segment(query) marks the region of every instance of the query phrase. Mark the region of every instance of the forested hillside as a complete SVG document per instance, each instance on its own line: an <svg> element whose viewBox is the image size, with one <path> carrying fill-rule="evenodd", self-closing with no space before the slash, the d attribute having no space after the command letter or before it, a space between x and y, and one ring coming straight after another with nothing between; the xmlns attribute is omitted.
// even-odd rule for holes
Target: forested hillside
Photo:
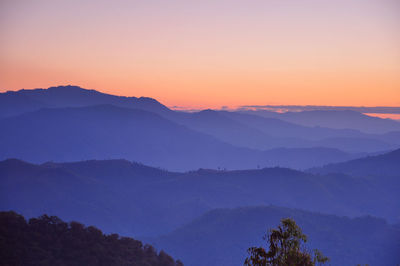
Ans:
<svg viewBox="0 0 400 266"><path fill-rule="evenodd" d="M43 215L37 218L32 218L26 221L24 217L14 212L0 212L0 265L24 266L31 265L39 266L66 265L102 265L106 266L135 265L140 266L144 265L161 266L175 266L184 265L180 262L175 260L163 251L157 253L155 249L149 245L143 245L140 241L127 237L121 237L116 234L104 235L102 231L92 226L87 227L77 222L73 222L67 223L55 216L51 216Z"/></svg>

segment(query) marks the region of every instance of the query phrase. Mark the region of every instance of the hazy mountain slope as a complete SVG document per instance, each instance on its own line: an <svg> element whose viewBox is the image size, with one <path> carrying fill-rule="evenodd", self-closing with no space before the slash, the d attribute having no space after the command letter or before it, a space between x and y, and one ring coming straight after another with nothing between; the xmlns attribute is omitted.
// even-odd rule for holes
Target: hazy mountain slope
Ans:
<svg viewBox="0 0 400 266"><path fill-rule="evenodd" d="M47 168L30 164L17 160L7 160L0 163L0 177L1 181L0 192L0 202L1 210L13 210L20 212L29 217L38 216L45 213L59 215L68 220L80 220L85 223L92 221L96 221L96 225L103 227L104 225L112 223L116 218L109 215L109 210L117 211L112 204L111 200L121 201L118 196L114 199L113 195L107 187L103 186L96 180L74 175L62 168ZM118 223L115 223L115 230L122 231Z"/></svg>
<svg viewBox="0 0 400 266"><path fill-rule="evenodd" d="M373 138L374 137L366 138L342 137L337 137L333 138L328 138L315 142L314 146L329 147L339 149L352 153L368 152L370 153L386 151L395 149L399 148L400 144L390 143L379 138L381 137Z"/></svg>
<svg viewBox="0 0 400 266"><path fill-rule="evenodd" d="M268 118L244 113L220 111L219 114L238 122L248 127L256 129L270 136L271 144L267 147L294 147L298 148L311 147L320 147L335 148L352 153L365 152L374 152L388 150L398 148L400 144L400 136L394 132L387 134L368 134L352 129L335 129L317 126L311 127L302 126L287 122L274 118ZM263 141L258 141L258 145L263 145Z"/></svg>
<svg viewBox="0 0 400 266"><path fill-rule="evenodd" d="M400 123L389 119L383 119L376 117L371 117L355 111L327 110L293 112L279 113L261 110L259 111L242 111L246 113L259 115L265 117L271 117L280 119L289 122L305 126L310 126L312 127L317 126L341 129L354 129L369 133L379 134L380 133L385 133L391 131L400 131Z"/></svg>
<svg viewBox="0 0 400 266"><path fill-rule="evenodd" d="M141 192L148 183L170 178L178 174L168 173L164 171L120 160L106 161L89 161L81 163L33 165L17 160L7 160L0 163L0 210L14 210L28 217L33 217L45 213L58 216L65 220L78 220L86 224L92 224L108 232L116 232L128 235L147 234L151 235L155 233L166 232L172 228L203 213L206 209L199 210L183 208L177 204L173 206L164 204L162 198L150 193ZM171 214L177 215L178 218L170 217Z"/></svg>
<svg viewBox="0 0 400 266"><path fill-rule="evenodd" d="M389 132L381 135L382 139L383 139L389 142L393 143L400 144L400 131L391 131L393 132Z"/></svg>
<svg viewBox="0 0 400 266"><path fill-rule="evenodd" d="M235 112L220 111L219 113L236 121L240 122L244 124L258 129L273 136L277 136L291 138L295 137L308 140L320 140L328 138L337 137L351 137L364 138L368 137L368 135L357 130L347 129L334 129L326 127L312 126L304 126L296 124L275 118L270 118L264 117L257 115Z"/></svg>
<svg viewBox="0 0 400 266"><path fill-rule="evenodd" d="M396 190L389 188L387 180L380 182L379 178L373 179L354 178L341 174L321 176L316 176L284 168L267 168L258 170L223 171L203 170L187 173L183 176L169 180L161 184L157 183L147 187L147 191L162 195L172 201L187 198L194 200L200 199L209 206L218 207L232 207L259 204L272 204L310 210L350 216L369 214L387 218L396 221L400 218L396 210L400 210L400 198ZM392 187L399 186L397 182Z"/></svg>
<svg viewBox="0 0 400 266"><path fill-rule="evenodd" d="M400 190L400 149L380 155L366 157L349 161L344 163L330 164L320 168L313 168L307 171L316 174L328 175L334 173L340 173L357 177L365 180L369 180L372 189L376 190L378 187L388 198L388 200L393 207L393 214L396 213L396 209L400 206L400 199L396 196ZM400 215L397 215L397 220L400 219ZM376 197L382 197L377 194Z"/></svg>
<svg viewBox="0 0 400 266"><path fill-rule="evenodd" d="M12 92L7 92L5 93L0 93L0 118L14 115L32 111L33 110L39 110L37 109L48 107L48 105L44 103L31 98L27 96L22 95Z"/></svg>
<svg viewBox="0 0 400 266"><path fill-rule="evenodd" d="M320 168L310 169L311 172L324 174L329 173L342 173L350 175L365 177L376 176L376 177L391 176L400 178L400 149L394 151L380 155L361 158L353 160L346 162L334 164L330 164Z"/></svg>
<svg viewBox="0 0 400 266"><path fill-rule="evenodd" d="M389 189L378 182L341 175L319 176L282 168L269 168L257 170L231 171L202 170L185 173L172 173L121 160L101 161L88 161L73 163L48 163L41 165L34 165L16 160L7 160L0 163L0 210L14 210L28 217L37 216L44 213L58 216L66 220L77 220L100 227L107 232L117 232L134 236L143 235L153 236L168 232L211 209L216 208L271 204L341 215L355 216L369 214L384 217L397 222L400 211L398 191Z"/></svg>
<svg viewBox="0 0 400 266"><path fill-rule="evenodd" d="M60 167L75 175L93 179L101 180L102 182L106 182L108 186L120 186L124 184L131 186L147 184L173 178L182 175L182 173L174 172L168 172L168 171L125 160L88 160L88 161L57 163L49 162L42 165L44 167L49 168L53 167L56 168Z"/></svg>
<svg viewBox="0 0 400 266"><path fill-rule="evenodd" d="M290 148L307 148L314 147L339 148L344 151L352 153L367 152L374 152L398 148L400 144L400 136L394 135L387 137L385 135L369 134L363 133L357 130L345 129L334 129L318 127L307 127L287 122L273 118L266 118L255 115L246 114L235 112L205 110L200 112L190 113L175 112L163 113L162 115L167 118L190 128L213 136L221 140L228 142L233 145L258 149L269 149L285 147Z"/></svg>
<svg viewBox="0 0 400 266"><path fill-rule="evenodd" d="M280 147L311 147L315 146L312 141L298 137L291 133L289 137L281 136L278 134L273 135L250 124L243 123L233 119L221 112L210 110L205 110L199 112L191 113L173 112L175 113L161 114L165 117L180 124L200 132L211 135L219 139L236 146L262 150ZM274 124L275 121L264 121L267 127L276 128ZM287 123L292 130L298 126ZM284 131L281 135L285 135Z"/></svg>
<svg viewBox="0 0 400 266"><path fill-rule="evenodd" d="M181 258L183 262L189 265L242 265L247 255L246 249L252 246L265 246L265 242L261 239L268 229L276 228L282 218L293 217L308 237L307 247L312 248L317 248L331 258L330 265L350 265L363 264L376 265L394 265L399 262L398 252L400 248L400 230L388 224L384 220L372 217L350 218L327 215L279 207L269 207L251 207L231 209L219 209L211 211L190 223L165 236L153 240L153 244L164 249L174 256Z"/></svg>
<svg viewBox="0 0 400 266"><path fill-rule="evenodd" d="M93 90L89 90L76 86L59 86L46 89L23 90L15 91L9 91L4 93L0 93L0 117L3 116L17 115L29 111L34 111L42 108L51 107L80 107L94 105L110 104L121 107L140 109L155 112L166 112L170 111L169 109L154 99L145 97L131 97L117 96L103 93Z"/></svg>
<svg viewBox="0 0 400 266"><path fill-rule="evenodd" d="M197 131L211 135L221 140L223 140L236 146L247 147L261 150L264 149L268 149L274 147L278 141L277 138L267 134L255 128L253 128L239 122L233 120L213 110L205 110L200 112L183 114L181 113L169 113L166 117L178 123L186 126ZM303 141L299 139L298 142Z"/></svg>

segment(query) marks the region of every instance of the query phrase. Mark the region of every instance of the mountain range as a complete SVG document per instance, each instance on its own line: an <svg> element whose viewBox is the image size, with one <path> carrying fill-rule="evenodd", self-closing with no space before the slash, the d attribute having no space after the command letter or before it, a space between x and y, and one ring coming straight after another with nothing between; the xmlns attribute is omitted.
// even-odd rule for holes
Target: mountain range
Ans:
<svg viewBox="0 0 400 266"><path fill-rule="evenodd" d="M202 169L183 173L166 171L123 160L89 161L70 163L48 163L36 165L13 159L0 162L0 210L14 210L28 216L37 216L44 213L52 213L66 220L77 220L98 226L107 232L114 231L125 234L156 235L173 229L211 209L270 204L340 215L357 216L369 214L385 218L391 221L400 221L400 212L398 189L400 185L398 171L388 178L384 176L354 177L343 174L316 175L285 168L271 168L231 171ZM392 164L398 164L400 158L398 157ZM111 217L120 217L116 221Z"/></svg>
<svg viewBox="0 0 400 266"><path fill-rule="evenodd" d="M123 158L151 165L173 170L189 170L201 168L214 168L243 169L270 166L284 166L299 169L304 169L322 165L356 158L365 153L357 154L346 153L336 149L319 147L301 148L283 148L264 151L234 146L207 134L202 133L168 120L161 116L144 110L123 108L110 105L98 105L89 107L42 109L13 117L5 118L0 121L3 129L0 133L0 159L18 158L32 162L41 163L48 161L71 161L93 159L118 159Z"/></svg>
<svg viewBox="0 0 400 266"><path fill-rule="evenodd" d="M48 161L72 161L94 159L118 159L122 158L172 170L191 170L201 168L211 168L242 169L277 166L294 168L302 170L357 158L370 154L394 149L400 146L400 133L369 134L353 129L336 129L317 127L307 127L272 118L232 112L207 110L195 113L178 112L169 109L154 99L114 96L73 86L60 86L47 89L25 90L0 94L0 123L2 129L0 133L0 159L17 158L36 163L42 163Z"/></svg>

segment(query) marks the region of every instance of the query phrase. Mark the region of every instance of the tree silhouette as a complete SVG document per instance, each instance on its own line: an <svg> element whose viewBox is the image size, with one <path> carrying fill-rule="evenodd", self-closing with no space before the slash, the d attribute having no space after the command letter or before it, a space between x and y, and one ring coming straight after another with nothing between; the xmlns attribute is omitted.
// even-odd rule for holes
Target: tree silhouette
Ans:
<svg viewBox="0 0 400 266"><path fill-rule="evenodd" d="M307 236L303 234L301 228L297 225L293 219L286 218L281 220L281 223L277 229L271 229L264 238L269 244L269 251L267 251L262 247L250 247L248 250L250 256L245 260L245 265L264 266L270 265L272 266L297 265L312 266L318 264L323 264L330 259L326 257L318 250L314 250L313 252L309 252L302 246L307 240Z"/></svg>
<svg viewBox="0 0 400 266"><path fill-rule="evenodd" d="M140 241L127 237L121 237L117 234L106 235L100 230L93 226L85 226L78 222L73 222L67 223L55 216L43 215L37 218L32 218L26 221L24 217L14 212L0 212L0 265L28 265L53 266L51 265L70 266L75 265L118 266L122 265L137 266L183 266L182 262L175 260L163 251L157 252L151 245L143 245Z"/></svg>

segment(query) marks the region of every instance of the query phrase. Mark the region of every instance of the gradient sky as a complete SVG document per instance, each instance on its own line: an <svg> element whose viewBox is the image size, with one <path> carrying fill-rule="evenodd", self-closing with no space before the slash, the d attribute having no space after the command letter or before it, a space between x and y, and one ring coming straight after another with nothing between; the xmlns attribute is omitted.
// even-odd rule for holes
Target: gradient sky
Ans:
<svg viewBox="0 0 400 266"><path fill-rule="evenodd" d="M37 88L71 84L118 95L154 97L169 106L183 106L191 108L248 105L281 104L313 105L400 106L400 1L396 0L240 0L204 0L200 1L156 0L135 1L29 0L0 0L0 91Z"/></svg>

